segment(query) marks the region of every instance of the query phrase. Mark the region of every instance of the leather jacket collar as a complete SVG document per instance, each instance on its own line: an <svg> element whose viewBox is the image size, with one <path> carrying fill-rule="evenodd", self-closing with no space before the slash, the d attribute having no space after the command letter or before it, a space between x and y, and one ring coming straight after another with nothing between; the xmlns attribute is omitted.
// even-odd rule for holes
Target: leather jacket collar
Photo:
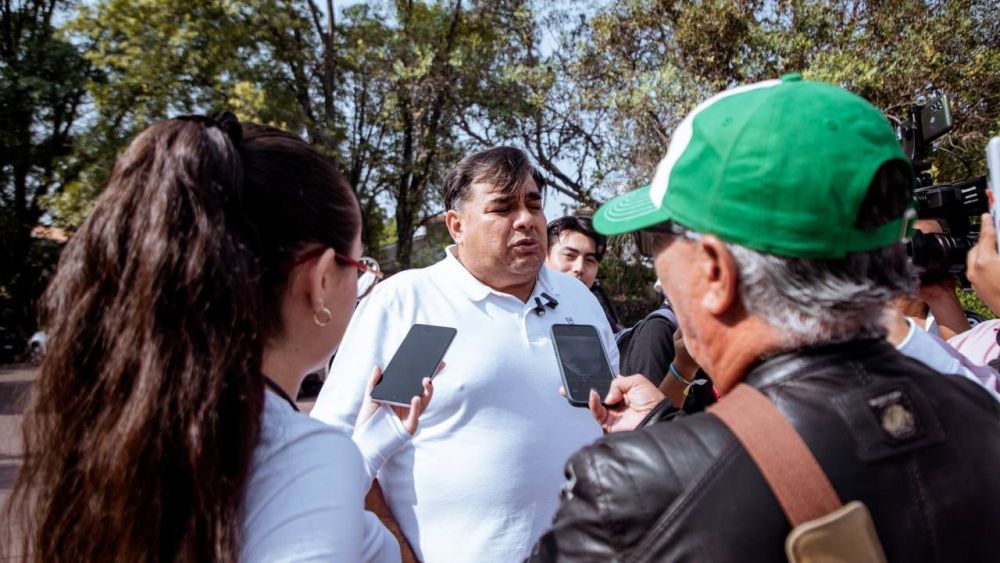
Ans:
<svg viewBox="0 0 1000 563"><path fill-rule="evenodd" d="M749 370L743 382L759 389L784 382L797 376L812 371L806 368L815 367L833 362L841 363L847 360L874 357L892 353L896 350L888 342L881 338L865 336L845 341L821 343L782 352L764 359Z"/></svg>

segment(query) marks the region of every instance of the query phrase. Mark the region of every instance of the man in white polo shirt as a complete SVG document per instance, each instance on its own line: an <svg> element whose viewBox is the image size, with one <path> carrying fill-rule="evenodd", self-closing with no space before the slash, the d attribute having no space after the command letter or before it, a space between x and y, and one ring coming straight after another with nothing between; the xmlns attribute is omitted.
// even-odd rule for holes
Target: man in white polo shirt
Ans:
<svg viewBox="0 0 1000 563"><path fill-rule="evenodd" d="M605 349L617 374L618 352L603 310L584 284L573 277L544 268L547 241L540 186L543 182L522 150L500 146L465 157L449 174L445 183L446 222L455 244L449 247L444 260L425 269L405 271L380 284L359 307L347 331L311 416L352 433L372 366L385 366L413 323L453 326L458 333L445 357L445 367L435 379L435 395L411 441L400 441L398 450L388 453L377 478L392 514L418 559L426 561L511 561L523 559L554 516L565 465L571 453L601 436L587 409L571 407L558 392L561 382L549 330L556 323L590 324L598 327Z"/></svg>

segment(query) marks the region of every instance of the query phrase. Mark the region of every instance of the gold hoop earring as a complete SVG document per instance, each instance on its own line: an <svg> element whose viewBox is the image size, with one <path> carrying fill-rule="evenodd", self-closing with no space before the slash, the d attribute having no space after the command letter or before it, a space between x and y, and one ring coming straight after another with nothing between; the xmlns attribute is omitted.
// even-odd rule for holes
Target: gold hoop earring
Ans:
<svg viewBox="0 0 1000 563"><path fill-rule="evenodd" d="M314 321L317 326L322 327L326 327L332 320L332 314L330 310L324 306L321 306L321 310L314 312ZM321 314L326 319L321 321Z"/></svg>

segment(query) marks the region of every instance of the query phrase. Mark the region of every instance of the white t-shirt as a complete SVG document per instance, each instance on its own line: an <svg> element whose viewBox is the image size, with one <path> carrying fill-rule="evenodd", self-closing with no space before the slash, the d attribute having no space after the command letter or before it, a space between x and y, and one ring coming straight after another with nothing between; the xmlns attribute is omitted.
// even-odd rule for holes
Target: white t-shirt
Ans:
<svg viewBox="0 0 1000 563"><path fill-rule="evenodd" d="M285 400L268 390L265 395L260 442L254 452L250 481L246 492L242 526L241 562L361 561L400 562L400 550L396 540L374 515L364 511L364 498L371 484L358 449L350 438L339 431L294 411Z"/></svg>
<svg viewBox="0 0 1000 563"><path fill-rule="evenodd" d="M570 455L602 435L587 409L573 407L557 392L562 382L549 334L553 323L589 324L597 326L614 372L618 371L618 353L611 329L597 300L578 279L542 268L534 291L527 303L481 284L455 259L449 247L444 260L428 268L401 272L377 287L355 312L311 415L349 434L354 428L372 366L385 367L413 323L455 327L458 333L444 358L446 368L434 379L435 393L415 435L384 462L378 477L391 510L419 558L428 562L495 561L521 561L550 524L557 508L564 466ZM559 302L542 316L536 315L534 297L544 292Z"/></svg>

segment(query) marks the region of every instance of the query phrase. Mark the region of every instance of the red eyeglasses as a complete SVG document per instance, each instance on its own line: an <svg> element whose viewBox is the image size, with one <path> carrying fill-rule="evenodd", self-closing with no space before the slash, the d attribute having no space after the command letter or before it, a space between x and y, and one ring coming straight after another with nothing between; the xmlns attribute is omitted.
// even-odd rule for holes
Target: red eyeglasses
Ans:
<svg viewBox="0 0 1000 563"><path fill-rule="evenodd" d="M358 261L336 252L335 260L347 265L355 267L358 271L358 277L357 300L363 299L384 276L377 261L370 257L361 257ZM287 262L284 267L289 271L300 265L318 257L326 251L328 247L319 247Z"/></svg>

